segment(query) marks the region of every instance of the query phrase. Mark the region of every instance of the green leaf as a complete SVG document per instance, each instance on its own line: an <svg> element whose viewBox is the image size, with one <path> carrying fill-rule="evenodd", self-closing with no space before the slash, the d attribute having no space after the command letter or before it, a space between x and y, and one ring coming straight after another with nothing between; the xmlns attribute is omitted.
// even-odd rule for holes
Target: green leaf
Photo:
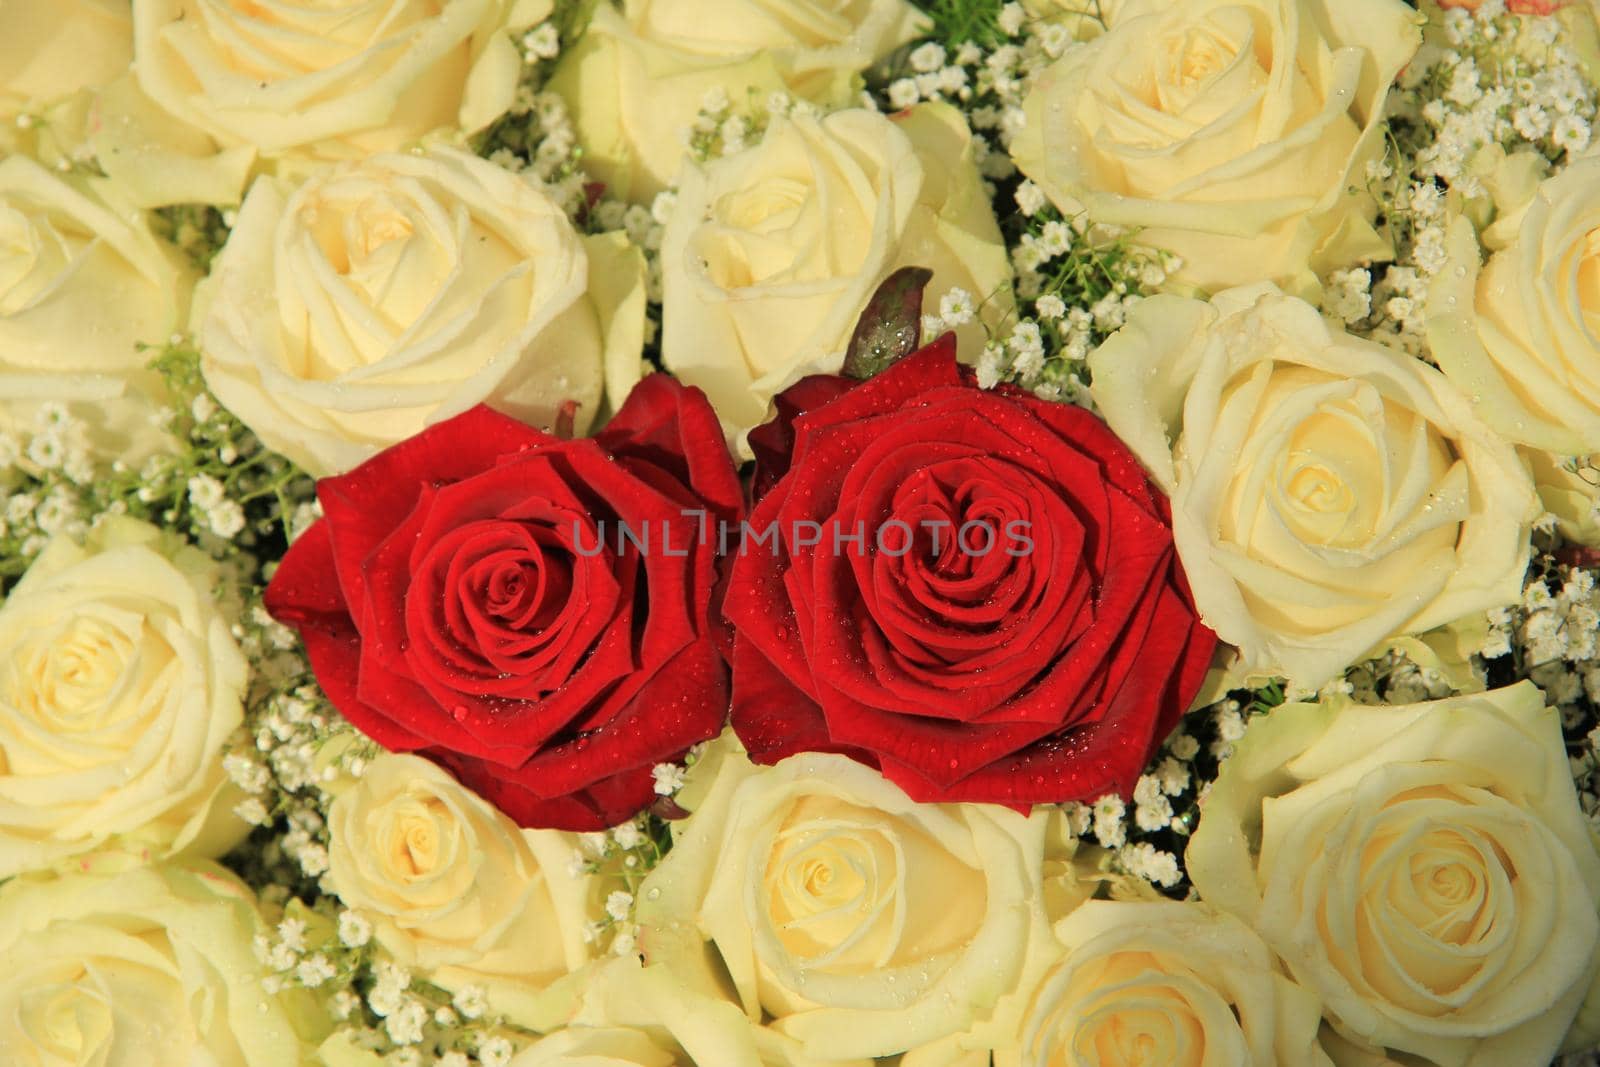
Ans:
<svg viewBox="0 0 1600 1067"><path fill-rule="evenodd" d="M931 270L919 267L905 267L891 274L879 287L869 302L854 331L842 369L844 375L863 380L881 372L897 361L918 350L921 340L921 311L924 291L933 276Z"/></svg>

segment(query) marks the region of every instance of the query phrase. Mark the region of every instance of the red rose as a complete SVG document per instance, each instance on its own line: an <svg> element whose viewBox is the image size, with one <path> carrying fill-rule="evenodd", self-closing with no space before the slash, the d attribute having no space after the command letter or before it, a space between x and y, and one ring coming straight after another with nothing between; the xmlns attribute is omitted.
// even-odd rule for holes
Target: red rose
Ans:
<svg viewBox="0 0 1600 1067"><path fill-rule="evenodd" d="M877 767L918 801L996 801L1014 806L1084 799L1131 788L1154 749L1185 710L1204 677L1216 639L1198 620L1174 554L1167 508L1124 445L1091 413L1014 391L981 391L958 365L948 337L847 392L801 383L821 403L766 434L768 446L794 436L789 468L757 505L732 575L724 611L734 627L733 725L754 759L767 764L802 750L835 751Z"/></svg>
<svg viewBox="0 0 1600 1067"><path fill-rule="evenodd" d="M740 487L716 418L702 394L658 374L642 382L596 440L562 440L479 406L318 485L325 516L294 543L266 591L268 610L300 631L318 680L334 705L358 728L391 751L419 751L445 766L523 825L588 830L614 825L652 802L652 766L721 731L728 703L726 670L708 616L717 565L715 537L701 535L701 510L706 530L740 517Z"/></svg>

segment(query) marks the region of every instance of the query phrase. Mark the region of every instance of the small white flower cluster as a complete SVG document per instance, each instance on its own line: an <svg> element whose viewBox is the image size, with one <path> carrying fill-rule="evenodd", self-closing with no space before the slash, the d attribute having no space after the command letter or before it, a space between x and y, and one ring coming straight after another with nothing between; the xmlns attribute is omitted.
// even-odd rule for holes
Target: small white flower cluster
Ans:
<svg viewBox="0 0 1600 1067"><path fill-rule="evenodd" d="M1565 563L1538 549L1519 604L1489 612L1487 635L1478 654L1484 662L1491 684L1503 684L1511 678L1529 678L1542 688L1547 704L1558 708L1568 745L1570 765L1581 804L1596 832L1600 834L1600 587L1590 561Z"/></svg>
<svg viewBox="0 0 1600 1067"><path fill-rule="evenodd" d="M266 972L262 987L270 994L297 987L322 996L349 1046L383 1057L383 1063L427 1065L450 1064L505 1064L526 1036L487 1016L487 998L481 989L467 986L453 994L415 979L407 969L375 953L372 923L356 911L343 909L336 897L323 896L312 906L299 899L288 900L273 931L256 936L254 949Z"/></svg>
<svg viewBox="0 0 1600 1067"><path fill-rule="evenodd" d="M1410 257L1412 265L1393 265L1385 272L1373 292L1375 323L1367 333L1369 338L1415 355L1426 353L1426 301L1428 289L1437 273L1444 265L1444 217L1441 210L1419 207L1413 211L1412 220L1421 222ZM1432 186L1417 185L1413 193L1437 192Z"/></svg>
<svg viewBox="0 0 1600 1067"><path fill-rule="evenodd" d="M763 94L752 88L746 100L736 103L724 87L714 86L704 94L694 123L682 131L681 138L693 157L701 162L734 155L759 143L773 118L813 116L821 113L815 104L780 91ZM871 96L863 94L862 105L875 106Z"/></svg>
<svg viewBox="0 0 1600 1067"><path fill-rule="evenodd" d="M522 35L518 42L523 53L525 64L535 64L541 61L550 61L560 57L561 43L559 29L554 22L546 20Z"/></svg>
<svg viewBox="0 0 1600 1067"><path fill-rule="evenodd" d="M275 936L258 935L255 944L257 955L270 973L262 981L267 993L275 994L289 987L316 989L332 986L343 976L346 980L353 972L353 960L321 932L328 926L326 917L306 907L299 901L292 901L275 930Z"/></svg>
<svg viewBox="0 0 1600 1067"><path fill-rule="evenodd" d="M1323 278L1321 310L1348 330L1416 356L1426 356L1426 300L1429 286L1446 261L1446 235L1451 202L1433 176L1415 178L1399 174L1388 159L1368 163L1366 174L1368 188L1380 202L1396 242L1396 262L1390 265L1333 270Z"/></svg>
<svg viewBox="0 0 1600 1067"><path fill-rule="evenodd" d="M1348 328L1365 320L1372 314L1372 271L1362 268L1334 270L1325 280L1322 307L1325 314Z"/></svg>
<svg viewBox="0 0 1600 1067"><path fill-rule="evenodd" d="M582 152L565 100L553 93L536 91L526 82L520 89L507 118L484 147L483 153L489 161L537 182L581 228L590 213L589 177L582 167Z"/></svg>
<svg viewBox="0 0 1600 1067"><path fill-rule="evenodd" d="M1326 277L1323 308L1330 316L1376 340L1426 358L1425 309L1428 287L1446 262L1446 227L1450 217L1470 202L1487 200L1493 169L1504 154L1529 154L1549 165L1589 149L1597 94L1584 75L1582 63L1563 42L1556 17L1509 15L1502 0L1487 0L1475 9L1453 8L1445 12L1443 39L1430 41L1409 66L1388 103L1390 128L1398 153L1367 165L1366 184L1380 204L1397 248L1396 263L1367 284L1371 309L1361 316L1363 280L1346 270Z"/></svg>
<svg viewBox="0 0 1600 1067"><path fill-rule="evenodd" d="M564 99L542 88L562 50L562 24L570 20L576 5L561 2L553 15L514 38L524 63L516 93L506 115L495 123L476 147L480 155L510 171L520 173L539 184L581 228L591 211L590 179L582 166L582 151Z"/></svg>
<svg viewBox="0 0 1600 1067"><path fill-rule="evenodd" d="M684 776L685 770L682 766L671 763L662 763L654 766L652 772L655 793L659 796L670 797L682 789L685 780Z"/></svg>
<svg viewBox="0 0 1600 1067"><path fill-rule="evenodd" d="M1030 181L1019 184L1016 199L1026 221L1010 253L1016 273L1019 315L1007 336L992 340L977 361L978 384L986 389L1001 381L1013 381L1047 399L1088 404L1084 362L1094 347L1123 325L1129 312L1148 292L1160 287L1182 264L1178 256L1134 244L1126 232L1114 227L1090 224L1083 214L1066 221L1050 205L1031 203L1037 188Z"/></svg>
<svg viewBox="0 0 1600 1067"><path fill-rule="evenodd" d="M1119 849L1117 856L1118 865L1127 873L1165 889L1176 887L1183 880L1183 873L1177 857L1173 853L1159 849L1149 842L1138 842Z"/></svg>
<svg viewBox="0 0 1600 1067"><path fill-rule="evenodd" d="M0 432L0 467L20 466L39 476L47 472L57 472L70 483L86 486L93 482L96 473L90 456L88 425L60 402L48 401L41 404L35 412L28 430L21 434L11 431Z"/></svg>
<svg viewBox="0 0 1600 1067"><path fill-rule="evenodd" d="M657 195L649 208L608 198L597 203L590 216L591 228L599 232L624 231L631 244L643 254L646 265L646 294L652 313L646 324L646 345L654 344L659 326L659 306L663 297L663 279L660 255L666 224L676 205L676 194L668 189Z"/></svg>
<svg viewBox="0 0 1600 1067"><path fill-rule="evenodd" d="M1158 847L1150 841L1129 841L1126 802L1116 794L1106 794L1089 805L1071 804L1065 806L1069 822L1075 834L1084 840L1091 837L1099 846L1112 851L1113 869L1164 889L1173 889L1182 882L1183 873L1178 854ZM1142 829L1163 829L1171 819L1170 802L1156 779L1148 775L1141 777L1136 794L1135 822ZM1161 828L1154 827L1163 806L1167 814ZM1147 781L1157 783L1147 787Z"/></svg>
<svg viewBox="0 0 1600 1067"><path fill-rule="evenodd" d="M977 307L972 294L959 287L953 287L939 298L938 315L924 315L922 321L922 335L925 342L937 337L944 333L970 324L977 316Z"/></svg>
<svg viewBox="0 0 1600 1067"><path fill-rule="evenodd" d="M1188 893L1181 857L1187 839L1196 824L1199 804L1215 775L1219 761L1232 753L1231 742L1243 735L1244 721L1238 700L1227 700L1206 711L1195 712L1169 736L1163 747L1136 782L1130 800L1114 794L1106 794L1090 803L1072 803L1062 806L1075 837L1109 851L1111 870L1139 880L1178 898Z"/></svg>
<svg viewBox="0 0 1600 1067"><path fill-rule="evenodd" d="M187 495L190 505L196 512L198 517L215 536L227 540L236 536L245 528L246 520L242 505L227 496L224 484L210 474L197 474L187 479Z"/></svg>
<svg viewBox="0 0 1600 1067"><path fill-rule="evenodd" d="M1432 44L1408 71L1402 84L1411 87L1427 84L1430 98L1421 105L1421 116L1437 134L1416 156L1421 175L1439 177L1471 198L1481 193L1481 185L1471 171L1472 160L1484 146L1497 143L1508 150L1532 145L1553 160L1563 153L1577 154L1589 147L1596 94L1585 78L1579 58L1563 43L1561 23L1551 17L1527 17L1509 14L1503 0L1487 0L1474 10L1455 8L1445 12L1443 48Z"/></svg>
<svg viewBox="0 0 1600 1067"><path fill-rule="evenodd" d="M271 653L270 646L286 637L281 628L257 608L243 628L258 664L272 664L271 671L287 673L296 682L274 689L268 677L258 677L247 721L225 755L223 766L231 781L247 796L234 810L244 820L258 827L277 827L277 835L258 851L268 883L286 885L301 878L317 884L330 867L324 814L332 800L323 788L341 775L359 779L376 747L355 735L314 684L297 684L305 675L305 663L291 652Z"/></svg>
<svg viewBox="0 0 1600 1067"><path fill-rule="evenodd" d="M165 377L175 403L152 413L152 422L171 435L172 449L158 453L134 471L120 461L96 464L89 449L90 429L85 420L61 402L43 402L22 429L0 430L0 555L5 559L0 585L19 576L50 539L59 535L80 539L110 516L125 515L159 524L190 540L223 565L217 594L232 619L241 619L240 592L261 569L256 550L262 537L281 532L283 517L302 509L314 496L313 482L282 458L265 452L255 437L212 399L200 380L197 353L177 336L156 357L154 367ZM253 660L261 650L245 640L264 640L273 653L292 647L292 636L280 628L269 638L261 627L235 624L232 632Z"/></svg>
<svg viewBox="0 0 1600 1067"><path fill-rule="evenodd" d="M1440 699L1455 695L1456 691L1442 674L1433 668L1420 666L1399 650L1390 650L1378 657L1358 664L1350 668L1343 677L1323 687L1318 696L1325 699L1335 694L1346 696L1357 703L1373 705L1381 704L1402 705Z"/></svg>
<svg viewBox="0 0 1600 1067"><path fill-rule="evenodd" d="M1006 149L1025 122L1023 103L1033 78L1076 44L1067 28L1056 22L1029 19L1021 3L1004 3L994 20L992 46L987 48L969 39L948 46L931 40L910 51L904 68L897 71L884 88L884 101L891 110L903 110L924 102L946 102L964 111L974 132L975 159L986 178L997 181L1013 177L1017 173Z"/></svg>
<svg viewBox="0 0 1600 1067"><path fill-rule="evenodd" d="M604 901L602 917L584 928L586 942L619 956L636 954L638 929L634 916L635 896L644 877L664 856L665 827L650 814L641 814L606 831L578 834L578 845L569 864L569 873L575 876L589 874L603 877L613 884L620 883L624 888L611 890ZM668 798L682 786L682 768L674 764L657 765L657 794Z"/></svg>
<svg viewBox="0 0 1600 1067"><path fill-rule="evenodd" d="M1512 655L1521 675L1525 672L1540 683L1555 704L1567 705L1583 697L1600 704L1600 593L1592 569L1557 564L1549 570L1536 567L1524 591L1520 605L1489 612L1489 631L1480 653L1486 661Z"/></svg>
<svg viewBox="0 0 1600 1067"><path fill-rule="evenodd" d="M365 998L355 983L347 984L329 998L333 1018L342 1025L340 1035L350 1047L381 1057L384 1064L399 1067L504 1067L533 1036L489 1016L488 993L480 986L466 985L452 993L415 979L407 968L382 958L368 965Z"/></svg>
<svg viewBox="0 0 1600 1067"><path fill-rule="evenodd" d="M42 402L25 428L18 430L0 430L0 550L19 567L36 555L50 538L62 533L81 539L105 511L127 511L125 503L112 508L103 507L97 497L97 470L90 456L87 424L59 402Z"/></svg>

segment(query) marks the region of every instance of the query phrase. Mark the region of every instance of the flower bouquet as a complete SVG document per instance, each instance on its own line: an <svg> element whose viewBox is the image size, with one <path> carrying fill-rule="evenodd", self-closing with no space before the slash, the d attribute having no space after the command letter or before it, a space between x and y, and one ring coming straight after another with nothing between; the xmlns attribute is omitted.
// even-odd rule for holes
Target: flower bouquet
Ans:
<svg viewBox="0 0 1600 1067"><path fill-rule="evenodd" d="M0 26L0 1064L89 1067L669 1067L1417 1067L1593 1066L1600 1043L1600 402L1600 8L1585 0L8 0Z"/></svg>

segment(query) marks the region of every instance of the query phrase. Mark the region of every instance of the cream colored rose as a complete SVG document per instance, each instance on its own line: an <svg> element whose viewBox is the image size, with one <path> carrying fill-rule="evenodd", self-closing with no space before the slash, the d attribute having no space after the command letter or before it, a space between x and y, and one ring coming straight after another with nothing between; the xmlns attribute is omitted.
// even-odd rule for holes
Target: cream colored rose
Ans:
<svg viewBox="0 0 1600 1067"><path fill-rule="evenodd" d="M166 113L141 90L133 74L128 72L96 91L88 118L87 149L119 195L137 208L148 209L179 204L238 205L257 160L256 149L248 144L219 148L208 135Z"/></svg>
<svg viewBox="0 0 1600 1067"><path fill-rule="evenodd" d="M91 443L99 454L136 463L163 446L165 438L152 420L163 392L159 376L145 368L150 358L138 345L164 343L181 322L192 280L173 254L152 235L141 214L123 211L86 184L69 181L23 156L0 159L0 428L28 425L42 402L63 402L91 428Z"/></svg>
<svg viewBox="0 0 1600 1067"><path fill-rule="evenodd" d="M10 125L18 115L83 89L97 87L122 74L132 60L132 28L128 5L117 0L9 0L0 7L0 116Z"/></svg>
<svg viewBox="0 0 1600 1067"><path fill-rule="evenodd" d="M267 932L251 891L232 874L212 864L139 866L118 874L73 875L50 881L19 879L0 889L0 1062L21 1067L94 1067L206 1065L210 1067L294 1067L309 1062L306 1046L328 1028L326 1016L304 990L269 996L251 941Z"/></svg>
<svg viewBox="0 0 1600 1067"><path fill-rule="evenodd" d="M533 1044L514 1059L510 1067L673 1067L678 1064L703 1064L721 1067L868 1067L868 1060L818 1060L805 1056L796 1041L751 1021L734 1002L690 990L664 967L641 968L635 959L617 959L599 966L585 989L584 1001L569 1027Z"/></svg>
<svg viewBox="0 0 1600 1067"><path fill-rule="evenodd" d="M1028 998L1023 1024L996 1049L996 1067L1136 1067L1154 1063L1166 1067L1258 1067L1331 1065L1317 1041L1322 1009L1317 997L1282 976L1268 947L1240 920L1197 904L1091 901L1074 911L1054 928L1064 954Z"/></svg>
<svg viewBox="0 0 1600 1067"><path fill-rule="evenodd" d="M1010 269L995 219L971 155L971 138L961 114L943 105L923 105L893 119L865 109L774 122L761 145L702 167L687 167L681 178L679 199L663 238L664 324L662 359L672 373L705 391L728 429L745 431L766 419L769 399L802 376L839 371L858 320L882 281L901 267L920 266L934 271L923 305L931 313L951 288L961 288L982 304L978 318L958 331L963 355L974 360L983 345L985 325L997 325L1011 309Z"/></svg>
<svg viewBox="0 0 1600 1067"><path fill-rule="evenodd" d="M691 790L681 801L693 811L664 862L646 879L639 896L640 945L649 964L661 966L689 988L717 991L723 970L750 1019L772 1018L771 1028L800 1042L806 1054L822 1060L899 1054L962 1032L986 1018L1042 957L1049 943L1041 883L1046 817L1028 819L999 806L917 804L871 769L839 755L799 755L770 768L752 766L734 744L723 740L694 771L703 797Z"/></svg>
<svg viewBox="0 0 1600 1067"><path fill-rule="evenodd" d="M88 91L110 82L128 70L132 55L132 28L128 4L119 0L8 0L0 5L0 153L23 152L57 159L79 147L88 103Z"/></svg>
<svg viewBox="0 0 1600 1067"><path fill-rule="evenodd" d="M220 856L247 828L231 812L235 797L221 765L223 743L242 720L241 699L248 668L213 597L219 571L206 555L147 524L110 517L81 546L63 534L48 544L0 608L0 878L43 868L110 843L163 855Z"/></svg>
<svg viewBox="0 0 1600 1067"><path fill-rule="evenodd" d="M1393 250L1371 227L1376 208L1361 179L1364 162L1381 155L1383 104L1389 86L1420 45L1419 16L1401 0L1130 0L1120 7L1111 31L1066 54L1038 78L1025 103L1026 127L1010 146L1017 165L1066 213L1085 209L1095 221L1140 228L1142 242L1177 253L1185 261L1176 281L1208 292L1269 277L1296 291L1314 289L1318 273L1365 259L1387 258Z"/></svg>
<svg viewBox="0 0 1600 1067"><path fill-rule="evenodd" d="M1433 355L1446 375L1474 400L1477 413L1509 440L1558 454L1575 455L1600 451L1600 160L1580 160L1542 184L1522 217L1514 242L1492 256L1479 272L1479 242L1470 221L1457 218L1449 234L1450 266L1439 274L1430 295L1428 333Z"/></svg>
<svg viewBox="0 0 1600 1067"><path fill-rule="evenodd" d="M1065 27L1075 40L1088 41L1104 34L1129 5L1128 0L1022 0L1022 6L1026 14L1032 19Z"/></svg>
<svg viewBox="0 0 1600 1067"><path fill-rule="evenodd" d="M712 18L703 0L623 0L622 11L609 3L599 3L582 38L562 58L547 87L565 98L584 151L584 167L617 197L645 203L673 182L687 154L685 135L695 123L708 93L723 92L736 112L744 115L751 100L764 109L768 94L782 90L827 106L845 103L863 70L922 33L929 21L905 0L719 0Z"/></svg>
<svg viewBox="0 0 1600 1067"><path fill-rule="evenodd" d="M266 177L255 183L207 283L196 316L204 376L217 398L273 448L318 476L347 471L381 449L482 402L533 424L552 426L566 401L577 402L575 429L581 434L594 420L608 391L617 404L640 376L644 305L643 260L620 234L580 237L552 198L530 181L467 153L441 148L424 155L387 155L325 171L297 187Z"/></svg>
<svg viewBox="0 0 1600 1067"><path fill-rule="evenodd" d="M1522 449L1522 454L1533 477L1544 511L1554 516L1561 534L1566 540L1591 547L1600 547L1600 455L1576 456L1560 456L1531 449Z"/></svg>
<svg viewBox="0 0 1600 1067"><path fill-rule="evenodd" d="M1243 918L1286 961L1293 976L1323 997L1330 1022L1348 1039L1444 1065L1549 1063L1590 987L1600 938L1600 864L1572 784L1558 716L1530 682L1509 688L1412 706L1285 705L1254 721L1210 792L1186 865L1203 898Z"/></svg>
<svg viewBox="0 0 1600 1067"><path fill-rule="evenodd" d="M441 127L471 133L488 125L512 104L523 64L509 31L527 28L550 14L551 0L325 0L311 4L259 3L247 0L133 0L135 66L140 88L166 112L210 136L222 147L250 146L269 156L293 155L319 160L351 159L400 148Z"/></svg>
<svg viewBox="0 0 1600 1067"><path fill-rule="evenodd" d="M451 990L474 984L485 987L494 1010L528 1026L545 1030L565 1017L576 990L568 977L591 959L584 936L585 926L602 917L602 895L596 878L568 870L577 839L556 831L520 830L510 819L426 759L387 753L371 763L357 784L339 796L329 812L329 883L343 902L373 922L377 941L404 965L422 969L433 982Z"/></svg>
<svg viewBox="0 0 1600 1067"><path fill-rule="evenodd" d="M1131 314L1128 325L1090 357L1094 397L1109 423L1171 496L1176 547L1205 623L1240 651L1239 666L1247 673L1283 676L1313 690L1392 636L1418 633L1520 598L1532 518L1538 513L1533 488L1514 451L1473 415L1470 404L1435 369L1400 353L1338 331L1309 305L1268 285L1224 292L1208 303L1165 295L1144 302Z"/></svg>

